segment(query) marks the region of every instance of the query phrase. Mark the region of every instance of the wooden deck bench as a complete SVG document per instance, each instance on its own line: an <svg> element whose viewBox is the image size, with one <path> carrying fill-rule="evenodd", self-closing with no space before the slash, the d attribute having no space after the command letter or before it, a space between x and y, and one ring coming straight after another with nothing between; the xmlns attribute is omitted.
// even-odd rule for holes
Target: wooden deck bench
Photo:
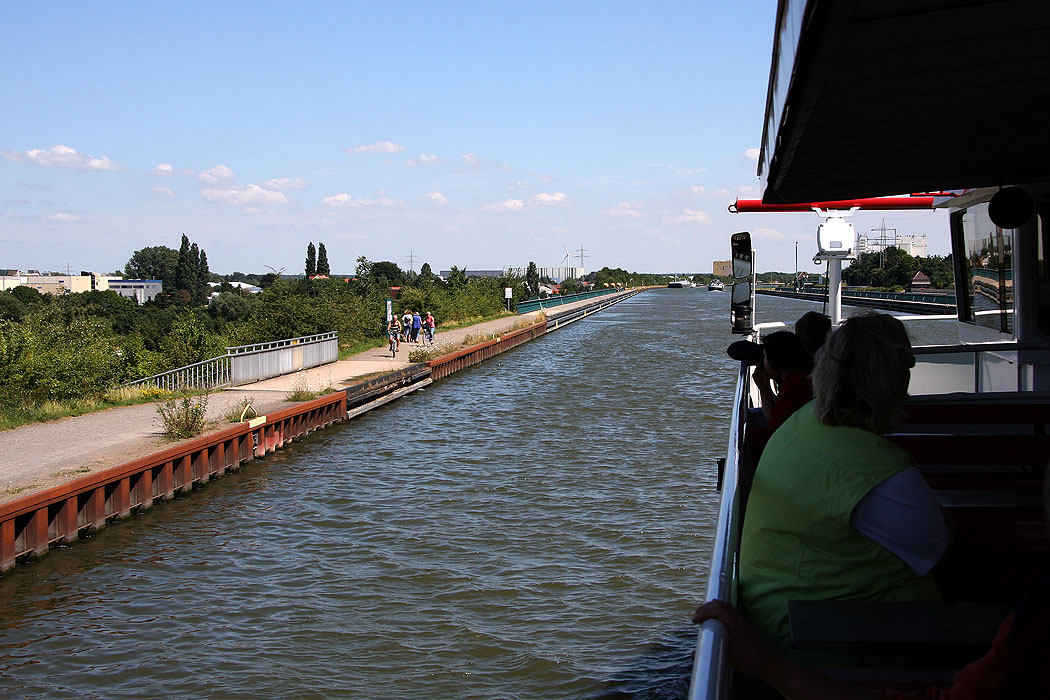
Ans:
<svg viewBox="0 0 1050 700"><path fill-rule="evenodd" d="M967 603L883 602L848 600L794 600L789 602L792 646L796 649L883 652L914 654L921 659L967 661L978 657L989 648L1000 625L1013 609L1010 605L994 603Z"/></svg>

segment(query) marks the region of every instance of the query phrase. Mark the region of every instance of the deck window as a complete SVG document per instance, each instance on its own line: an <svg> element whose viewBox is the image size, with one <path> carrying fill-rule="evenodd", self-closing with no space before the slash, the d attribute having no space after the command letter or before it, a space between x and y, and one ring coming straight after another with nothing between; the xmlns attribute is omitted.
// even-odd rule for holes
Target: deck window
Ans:
<svg viewBox="0 0 1050 700"><path fill-rule="evenodd" d="M1050 195L1044 195L1039 201L1038 205L1037 228L1037 252L1038 312L1039 332L1045 336L1050 336Z"/></svg>
<svg viewBox="0 0 1050 700"><path fill-rule="evenodd" d="M979 326L1009 334L1013 334L1013 230L998 228L988 217L988 204L976 205L953 215L952 230L962 234L954 236L958 248L954 252L961 261L965 277L961 297L960 320Z"/></svg>

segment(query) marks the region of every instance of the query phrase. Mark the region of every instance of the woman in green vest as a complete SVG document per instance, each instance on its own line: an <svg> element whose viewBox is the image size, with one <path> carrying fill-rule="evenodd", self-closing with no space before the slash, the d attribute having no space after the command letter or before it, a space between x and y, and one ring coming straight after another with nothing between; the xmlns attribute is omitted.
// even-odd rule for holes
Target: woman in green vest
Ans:
<svg viewBox="0 0 1050 700"><path fill-rule="evenodd" d="M846 665L861 662L856 658L798 653L791 650L787 601L857 599L890 601L939 600L939 592L928 574L946 549L949 537L938 504L907 453L882 436L901 424L913 358L908 336L901 322L887 315L869 313L851 317L833 332L817 356L812 378L815 399L796 412L771 437L757 467L744 521L739 565L739 598L741 607L766 642L782 653L811 664Z"/></svg>

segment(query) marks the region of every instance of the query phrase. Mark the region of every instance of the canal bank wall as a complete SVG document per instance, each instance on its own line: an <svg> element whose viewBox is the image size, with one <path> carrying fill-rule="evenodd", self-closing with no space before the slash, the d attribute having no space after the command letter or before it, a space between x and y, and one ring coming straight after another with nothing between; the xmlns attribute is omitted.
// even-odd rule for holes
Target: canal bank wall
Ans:
<svg viewBox="0 0 1050 700"><path fill-rule="evenodd" d="M474 365L636 295L640 290L630 290L574 304L569 308L550 310L543 320L425 362L416 363L357 382L318 398L248 420L145 456L81 476L73 476L62 483L27 493L0 503L0 573L47 552L51 547L67 544L157 503L184 495L252 459L262 457L317 430L350 419L431 384L435 380ZM89 443L97 438L93 433L59 429L63 441ZM112 421L123 421L119 409L108 412Z"/></svg>

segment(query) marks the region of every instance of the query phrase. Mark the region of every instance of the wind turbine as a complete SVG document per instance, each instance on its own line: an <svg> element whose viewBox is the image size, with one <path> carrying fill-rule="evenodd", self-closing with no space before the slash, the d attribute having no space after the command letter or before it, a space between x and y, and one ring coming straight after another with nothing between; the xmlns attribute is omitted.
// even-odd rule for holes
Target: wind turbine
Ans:
<svg viewBox="0 0 1050 700"><path fill-rule="evenodd" d="M562 261L562 266L565 267L565 263L572 257L570 253L568 252L567 248L568 247L563 244L563 248L565 251L565 256Z"/></svg>

